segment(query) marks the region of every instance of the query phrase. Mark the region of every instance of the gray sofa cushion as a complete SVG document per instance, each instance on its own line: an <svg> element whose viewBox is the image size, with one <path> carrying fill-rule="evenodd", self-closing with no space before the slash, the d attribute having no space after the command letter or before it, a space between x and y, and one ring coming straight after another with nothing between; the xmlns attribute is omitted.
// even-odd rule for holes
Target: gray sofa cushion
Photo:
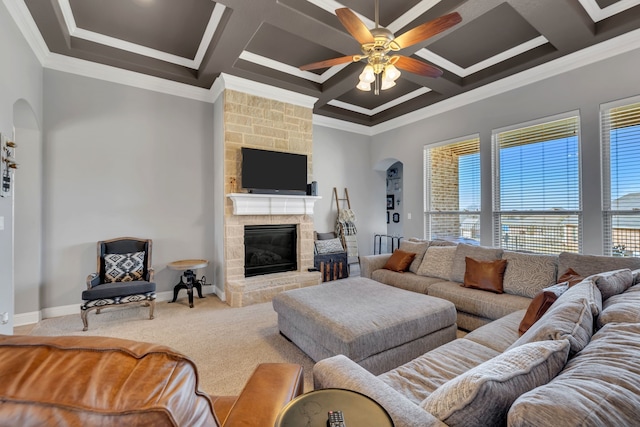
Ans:
<svg viewBox="0 0 640 427"><path fill-rule="evenodd" d="M409 272L396 272L384 269L374 270L371 276L373 280L395 287L406 290L424 294L428 294L428 289L432 283L442 282L442 279L431 277L427 277L419 276Z"/></svg>
<svg viewBox="0 0 640 427"><path fill-rule="evenodd" d="M451 273L456 250L456 246L430 246L427 250L421 264L418 269L417 274L421 276L434 277L446 280L450 280Z"/></svg>
<svg viewBox="0 0 640 427"><path fill-rule="evenodd" d="M640 324L616 324L612 323L605 326L594 335L588 346L572 359L558 376L548 383L519 397L512 406L508 414L508 425L513 427L528 426L546 426L559 425L559 420L563 420L561 425L590 427L611 426L637 426L639 421L640 390Z"/></svg>
<svg viewBox="0 0 640 427"><path fill-rule="evenodd" d="M516 295L532 298L544 288L556 283L558 257L554 255L531 254L508 251L504 251L501 258L508 261L503 281L503 286L504 292Z"/></svg>
<svg viewBox="0 0 640 427"><path fill-rule="evenodd" d="M624 268L626 269L615 270L597 274L589 277L593 280L600 291L603 301L614 295L620 294L628 289L633 283L633 276L630 269Z"/></svg>
<svg viewBox="0 0 640 427"><path fill-rule="evenodd" d="M410 252L416 254L408 270L413 273L417 273L419 267L422 262L424 255L426 251L429 246L429 241L409 239L410 240L403 240L400 242L399 249L406 252Z"/></svg>
<svg viewBox="0 0 640 427"><path fill-rule="evenodd" d="M593 333L594 318L588 305L584 299L572 300L568 300L559 305L559 298L544 315L535 323L514 343L508 348L511 349L527 343L548 340L561 340L568 339L571 345L571 356L582 350L589 342Z"/></svg>
<svg viewBox="0 0 640 427"><path fill-rule="evenodd" d="M467 371L497 356L499 352L474 342L470 342L463 339L457 339L430 351L419 357L393 370L379 375L380 379L411 401L418 405L431 393L446 382Z"/></svg>
<svg viewBox="0 0 640 427"><path fill-rule="evenodd" d="M634 285L624 292L613 296L604 301L602 311L597 319L597 327L600 328L609 323L640 323L640 285Z"/></svg>
<svg viewBox="0 0 640 427"><path fill-rule="evenodd" d="M492 261L501 259L503 249L470 245L461 243L457 245L454 259L452 269L450 280L456 282L462 283L464 280L464 276L466 269L466 257L470 257L477 261Z"/></svg>
<svg viewBox="0 0 640 427"><path fill-rule="evenodd" d="M519 310L502 317L486 325L480 327L465 335L464 339L473 341L480 344L502 353L519 338L518 328L526 310Z"/></svg>
<svg viewBox="0 0 640 427"><path fill-rule="evenodd" d="M531 299L524 297L504 293L500 294L469 288L462 287L459 283L453 282L438 282L429 286L429 295L445 299L454 303L458 311L469 313L482 318L494 319L498 319L510 313L527 308L530 303Z"/></svg>
<svg viewBox="0 0 640 427"><path fill-rule="evenodd" d="M640 269L640 257L617 257L575 254L577 253L561 252L558 257L558 275L563 275L570 267L584 278L598 273L626 268L633 270Z"/></svg>
<svg viewBox="0 0 640 427"><path fill-rule="evenodd" d="M591 279L586 279L581 282L571 287L560 296L554 305L561 304L566 301L572 300L573 301L582 299L586 302L590 309L594 318L598 316L602 310L602 298L599 290Z"/></svg>
<svg viewBox="0 0 640 427"><path fill-rule="evenodd" d="M513 402L522 394L547 383L559 373L565 365L569 351L569 343L565 340L559 341L544 341L526 344L501 354L455 378L437 389L422 402L421 406L449 426L476 426L480 427L489 426L506 425L507 413Z"/></svg>

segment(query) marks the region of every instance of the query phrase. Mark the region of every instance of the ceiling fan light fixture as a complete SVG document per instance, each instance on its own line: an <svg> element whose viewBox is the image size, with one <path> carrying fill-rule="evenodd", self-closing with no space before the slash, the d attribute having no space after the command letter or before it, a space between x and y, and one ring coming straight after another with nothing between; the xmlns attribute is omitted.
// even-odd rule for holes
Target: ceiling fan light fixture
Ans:
<svg viewBox="0 0 640 427"><path fill-rule="evenodd" d="M363 82L369 84L374 82L375 80L375 74L373 66L369 65L366 65L363 70L362 72L359 76L360 82Z"/></svg>
<svg viewBox="0 0 640 427"><path fill-rule="evenodd" d="M384 81L385 76L393 81L397 80L399 78L401 74L399 70L392 64L388 64L385 68L383 79Z"/></svg>
<svg viewBox="0 0 640 427"><path fill-rule="evenodd" d="M361 80L357 86L355 87L358 89L362 91L371 91L371 83L368 83Z"/></svg>
<svg viewBox="0 0 640 427"><path fill-rule="evenodd" d="M390 88L396 85L395 81L386 77L383 72L383 77L381 82L381 86L380 88L381 90L385 90Z"/></svg>

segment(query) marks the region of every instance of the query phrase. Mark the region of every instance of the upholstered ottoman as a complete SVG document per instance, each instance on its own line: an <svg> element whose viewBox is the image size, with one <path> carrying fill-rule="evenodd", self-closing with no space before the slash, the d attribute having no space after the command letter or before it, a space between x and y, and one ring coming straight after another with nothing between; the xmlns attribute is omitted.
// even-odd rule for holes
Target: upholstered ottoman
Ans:
<svg viewBox="0 0 640 427"><path fill-rule="evenodd" d="M316 361L342 353L374 374L378 375L401 365L435 348L456 338L456 307L449 301L393 287L363 277L354 277L321 284L317 286L282 292L273 298L273 308L278 314L278 324L280 332Z"/></svg>

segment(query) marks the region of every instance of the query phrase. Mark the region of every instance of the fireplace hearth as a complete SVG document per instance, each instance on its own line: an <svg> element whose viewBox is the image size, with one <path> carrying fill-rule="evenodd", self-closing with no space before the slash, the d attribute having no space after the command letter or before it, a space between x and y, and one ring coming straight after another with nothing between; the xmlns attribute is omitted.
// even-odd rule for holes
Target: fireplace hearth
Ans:
<svg viewBox="0 0 640 427"><path fill-rule="evenodd" d="M251 277L266 274L293 271L297 270L297 226L294 224L281 224L277 225L244 225L245 269L245 277Z"/></svg>

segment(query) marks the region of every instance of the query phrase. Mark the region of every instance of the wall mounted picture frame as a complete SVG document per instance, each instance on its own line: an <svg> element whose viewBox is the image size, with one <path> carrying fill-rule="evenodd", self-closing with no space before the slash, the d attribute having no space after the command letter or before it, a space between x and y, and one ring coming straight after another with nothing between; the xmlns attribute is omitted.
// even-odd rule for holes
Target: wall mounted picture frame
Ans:
<svg viewBox="0 0 640 427"><path fill-rule="evenodd" d="M393 221L394 223L398 223L400 222L400 218L399 213L395 212L397 213L393 213Z"/></svg>
<svg viewBox="0 0 640 427"><path fill-rule="evenodd" d="M390 194L392 195L387 195L387 210L394 210L394 203L395 199L394 195Z"/></svg>
<svg viewBox="0 0 640 427"><path fill-rule="evenodd" d="M387 211L387 224L391 223L390 222L390 213L391 212Z"/></svg>

